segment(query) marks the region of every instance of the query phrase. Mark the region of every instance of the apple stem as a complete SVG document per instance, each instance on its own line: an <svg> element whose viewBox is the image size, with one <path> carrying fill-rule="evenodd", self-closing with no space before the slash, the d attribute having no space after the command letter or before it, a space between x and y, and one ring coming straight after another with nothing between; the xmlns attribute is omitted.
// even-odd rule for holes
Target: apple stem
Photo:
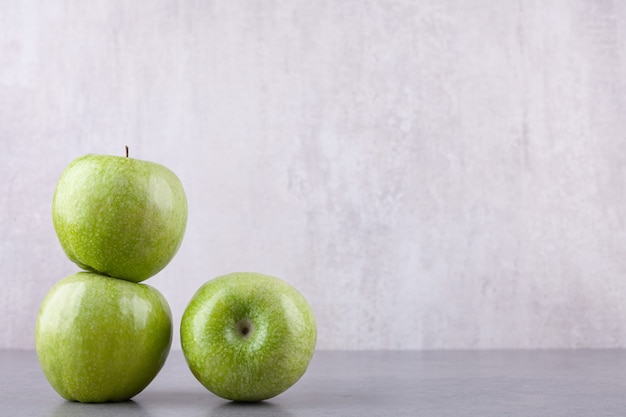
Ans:
<svg viewBox="0 0 626 417"><path fill-rule="evenodd" d="M129 148L126 144L125 149L125 150L126 158L130 157L129 156Z"/></svg>

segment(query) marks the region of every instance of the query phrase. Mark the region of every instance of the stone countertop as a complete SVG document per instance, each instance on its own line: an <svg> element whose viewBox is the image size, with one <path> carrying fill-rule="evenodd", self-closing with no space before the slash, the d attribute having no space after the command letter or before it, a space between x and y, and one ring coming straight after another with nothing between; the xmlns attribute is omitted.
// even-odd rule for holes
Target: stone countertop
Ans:
<svg viewBox="0 0 626 417"><path fill-rule="evenodd" d="M204 389L194 378L187 367L181 352L173 351L162 371L152 383L131 401L105 404L83 404L65 401L49 386L40 368L34 351L0 350L0 416L64 416L131 416L152 417L175 416L271 416L276 417L319 416L364 417L371 416L416 417L459 416L500 417L508 416L591 417L623 416L626 411L626 350L575 350L419 351L341 352L331 351L317 351L307 372L299 382L283 394L265 402L253 404L240 404L222 400Z"/></svg>

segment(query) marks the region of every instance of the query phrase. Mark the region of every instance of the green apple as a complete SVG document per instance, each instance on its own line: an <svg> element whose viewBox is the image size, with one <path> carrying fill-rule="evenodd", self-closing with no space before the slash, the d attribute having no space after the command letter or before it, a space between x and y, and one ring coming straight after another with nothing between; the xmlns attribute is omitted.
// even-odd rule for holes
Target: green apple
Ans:
<svg viewBox="0 0 626 417"><path fill-rule="evenodd" d="M36 351L43 371L50 384L64 399L85 402L102 402L127 400L142 391L160 371L169 353L172 337L172 325L170 309L164 297L153 287L88 272L79 272L58 282L45 297L38 314L35 333Z"/></svg>
<svg viewBox="0 0 626 417"><path fill-rule="evenodd" d="M184 355L192 373L208 390L223 398L236 401L259 401L271 398L283 392L297 382L307 369L315 349L317 332L315 320L311 307L303 296L292 286L277 278L256 273L234 273L216 278L204 284L195 294L184 312L181 325L181 342Z"/></svg>
<svg viewBox="0 0 626 417"><path fill-rule="evenodd" d="M117 156L97 155L86 155L73 160L62 174L54 193L52 209L54 227L62 247L70 260L83 269L136 282L147 279L162 270L176 254L182 241L187 221L187 202L183 187L178 177L165 166L152 162Z"/></svg>

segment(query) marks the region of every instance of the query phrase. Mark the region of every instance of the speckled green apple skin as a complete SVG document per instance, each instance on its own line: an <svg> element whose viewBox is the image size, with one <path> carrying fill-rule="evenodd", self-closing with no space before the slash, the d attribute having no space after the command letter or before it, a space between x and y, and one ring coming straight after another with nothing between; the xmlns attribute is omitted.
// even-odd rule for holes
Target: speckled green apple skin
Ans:
<svg viewBox="0 0 626 417"><path fill-rule="evenodd" d="M103 402L127 400L139 393L151 382L161 369L169 353L172 337L172 324L170 308L162 295L153 287L87 272L79 272L60 281L49 291L40 308L35 330L36 350L42 370L52 387L65 399L83 402Z"/></svg>
<svg viewBox="0 0 626 417"><path fill-rule="evenodd" d="M83 269L135 282L140 282L156 274L166 266L178 251L185 231L187 219L187 201L181 181L171 170L157 163L124 157L101 155L86 155L73 160L62 174L54 193L52 209L54 227L62 247L70 260Z"/></svg>
<svg viewBox="0 0 626 417"><path fill-rule="evenodd" d="M283 392L296 383L305 372L314 353L317 335L316 322L310 305L298 291L287 283L277 278L256 273L234 273L216 278L204 284L195 294L184 312L181 325L181 344L187 363L194 376L210 391L224 399L249 402L269 399Z"/></svg>

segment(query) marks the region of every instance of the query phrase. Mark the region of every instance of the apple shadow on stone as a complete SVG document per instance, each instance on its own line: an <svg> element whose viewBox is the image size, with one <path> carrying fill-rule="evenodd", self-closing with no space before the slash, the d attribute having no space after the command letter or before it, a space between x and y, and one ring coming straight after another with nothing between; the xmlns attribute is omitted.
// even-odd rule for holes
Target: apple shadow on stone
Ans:
<svg viewBox="0 0 626 417"><path fill-rule="evenodd" d="M65 401L59 404L54 410L50 417L82 417L86 415L91 415L96 414L103 417L112 416L118 416L129 415L141 417L151 417L150 413L134 401L128 399L128 401L104 403L84 403L69 401Z"/></svg>
<svg viewBox="0 0 626 417"><path fill-rule="evenodd" d="M282 408L279 405L263 401L261 402L227 402L212 410L209 415L212 417L227 417L250 416L260 417L264 416L279 417L293 417L293 415Z"/></svg>
<svg viewBox="0 0 626 417"><path fill-rule="evenodd" d="M208 391L203 392L195 391L169 390L146 390L146 392L140 394L136 399L137 403L146 407L151 408L175 407L181 410L191 407L196 407L211 408L213 398Z"/></svg>

